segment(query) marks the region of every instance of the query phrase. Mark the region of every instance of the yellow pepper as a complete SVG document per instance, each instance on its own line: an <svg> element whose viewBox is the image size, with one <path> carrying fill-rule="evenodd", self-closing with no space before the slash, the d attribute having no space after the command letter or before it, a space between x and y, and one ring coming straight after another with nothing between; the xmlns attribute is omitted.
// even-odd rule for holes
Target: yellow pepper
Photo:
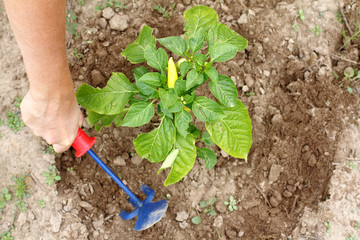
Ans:
<svg viewBox="0 0 360 240"><path fill-rule="evenodd" d="M170 57L168 61L168 87L170 88L174 88L175 82L178 78L177 70L174 62L172 57Z"/></svg>

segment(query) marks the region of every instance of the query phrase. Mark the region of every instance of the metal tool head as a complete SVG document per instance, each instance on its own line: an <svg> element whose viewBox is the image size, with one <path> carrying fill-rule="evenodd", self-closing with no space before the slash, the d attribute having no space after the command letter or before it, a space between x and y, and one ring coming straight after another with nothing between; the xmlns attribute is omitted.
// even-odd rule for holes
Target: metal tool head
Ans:
<svg viewBox="0 0 360 240"><path fill-rule="evenodd" d="M147 196L145 200L139 205L137 203L133 202L129 198L129 202L135 207L135 210L129 213L124 210L121 211L120 215L124 220L128 220L133 218L137 216L137 221L135 225L134 230L139 231L144 230L150 227L160 220L166 212L168 205L167 201L165 199L155 202L151 202L153 198L155 193L153 189L152 189L146 185L142 185L140 188Z"/></svg>

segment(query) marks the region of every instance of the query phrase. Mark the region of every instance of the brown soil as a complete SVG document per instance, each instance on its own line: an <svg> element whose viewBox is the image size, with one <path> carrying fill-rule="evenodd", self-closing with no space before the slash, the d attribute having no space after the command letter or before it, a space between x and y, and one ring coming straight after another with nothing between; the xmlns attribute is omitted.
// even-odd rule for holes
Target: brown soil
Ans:
<svg viewBox="0 0 360 240"><path fill-rule="evenodd" d="M136 156L132 141L138 134L152 130L157 119L140 128L112 127L96 132L87 126L86 133L96 137L97 141L93 149L114 172L121 175L124 181L135 194L143 198L140 188L141 184L147 184L156 191L155 200L159 200L170 193L168 210L164 218L150 229L140 232L132 231L135 220L123 221L118 215L122 208L130 212L133 208L127 201L127 197L90 157L74 158L74 151L68 151L56 159L56 166L60 170L62 181L56 186L60 196L65 196L81 206L80 201L89 203L92 207L78 207L79 222L86 226L88 239L218 239L257 239L287 239L297 225L306 208L317 210L319 203L329 198L329 182L334 170L335 155L341 136L348 123L357 124L354 119L358 119L357 94L351 94L339 86L339 80L332 76L333 70L342 78L342 73L349 63L343 60L334 60L331 56L341 54L337 51L342 44L341 27L335 16L337 9L335 1L304 3L297 1L239 1L208 1L219 14L219 20L230 25L236 31L249 40L249 47L230 61L217 66L221 73L232 77L238 87L239 97L248 108L253 124L253 145L247 162L227 156L214 146L218 156L218 164L208 171L200 159L184 180L168 187L162 186L167 174L155 175L161 164L152 164L145 159L138 165L131 160ZM152 8L153 2L137 4L137 8L129 1L125 1L129 7L121 13L130 17L128 29L121 33L110 29L109 25L104 29L98 25L101 14L93 15L93 5L83 8L74 4L74 10L80 16L81 38L71 41L69 51L72 74L76 87L85 82L95 87L104 87L112 72L122 72L132 81L132 70L141 65L132 65L120 55L121 51L136 38L143 23L153 28L157 38L183 34L183 12L196 3L188 5L183 1L178 1L177 10L170 18L164 18ZM198 202L217 197L215 204L216 216L211 217L201 212ZM358 46L343 49L341 53L344 58L355 62L359 60ZM238 200L238 211L229 212L223 203L231 195ZM180 223L175 220L177 213L185 210L189 215L188 219ZM296 17L299 8L306 9L306 21L302 22ZM191 218L199 214L204 221L199 225L191 224ZM319 38L311 31L318 23L323 28ZM80 59L75 58L72 53L75 47L85 56ZM248 24L238 24L237 19L245 13ZM120 166L114 159L125 159L126 166ZM294 20L299 26L298 33L291 29ZM209 95L205 87L199 90L198 94ZM357 92L356 83L350 83L351 87ZM65 239L81 239L72 235ZM167 1L157 2L167 7ZM322 18L318 18L319 12L323 12ZM72 166L75 171L66 171ZM354 16L347 15L352 22ZM213 223L223 220L221 225Z"/></svg>

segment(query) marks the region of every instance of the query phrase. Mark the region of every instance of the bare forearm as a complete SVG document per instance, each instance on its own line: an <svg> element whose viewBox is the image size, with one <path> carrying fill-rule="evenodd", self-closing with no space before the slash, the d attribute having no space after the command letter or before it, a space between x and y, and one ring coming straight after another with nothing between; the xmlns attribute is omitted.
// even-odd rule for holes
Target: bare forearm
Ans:
<svg viewBox="0 0 360 240"><path fill-rule="evenodd" d="M30 93L34 98L45 99L51 97L56 97L57 94L73 94L73 86L66 58L65 43L65 0L5 0L6 8L10 22L21 50L30 83Z"/></svg>

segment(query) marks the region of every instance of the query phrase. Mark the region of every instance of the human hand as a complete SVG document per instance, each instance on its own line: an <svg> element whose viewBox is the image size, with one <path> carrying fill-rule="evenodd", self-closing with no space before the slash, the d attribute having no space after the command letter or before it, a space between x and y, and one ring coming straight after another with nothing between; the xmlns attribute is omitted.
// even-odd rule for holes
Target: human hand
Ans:
<svg viewBox="0 0 360 240"><path fill-rule="evenodd" d="M47 143L53 145L54 150L59 153L63 152L70 148L77 134L78 129L82 124L84 118L78 106L74 92L67 94L63 94L59 96L55 94L47 98L39 98L33 95L29 92L25 96L21 104L21 112L24 123L33 131L34 135L39 136L45 139Z"/></svg>

